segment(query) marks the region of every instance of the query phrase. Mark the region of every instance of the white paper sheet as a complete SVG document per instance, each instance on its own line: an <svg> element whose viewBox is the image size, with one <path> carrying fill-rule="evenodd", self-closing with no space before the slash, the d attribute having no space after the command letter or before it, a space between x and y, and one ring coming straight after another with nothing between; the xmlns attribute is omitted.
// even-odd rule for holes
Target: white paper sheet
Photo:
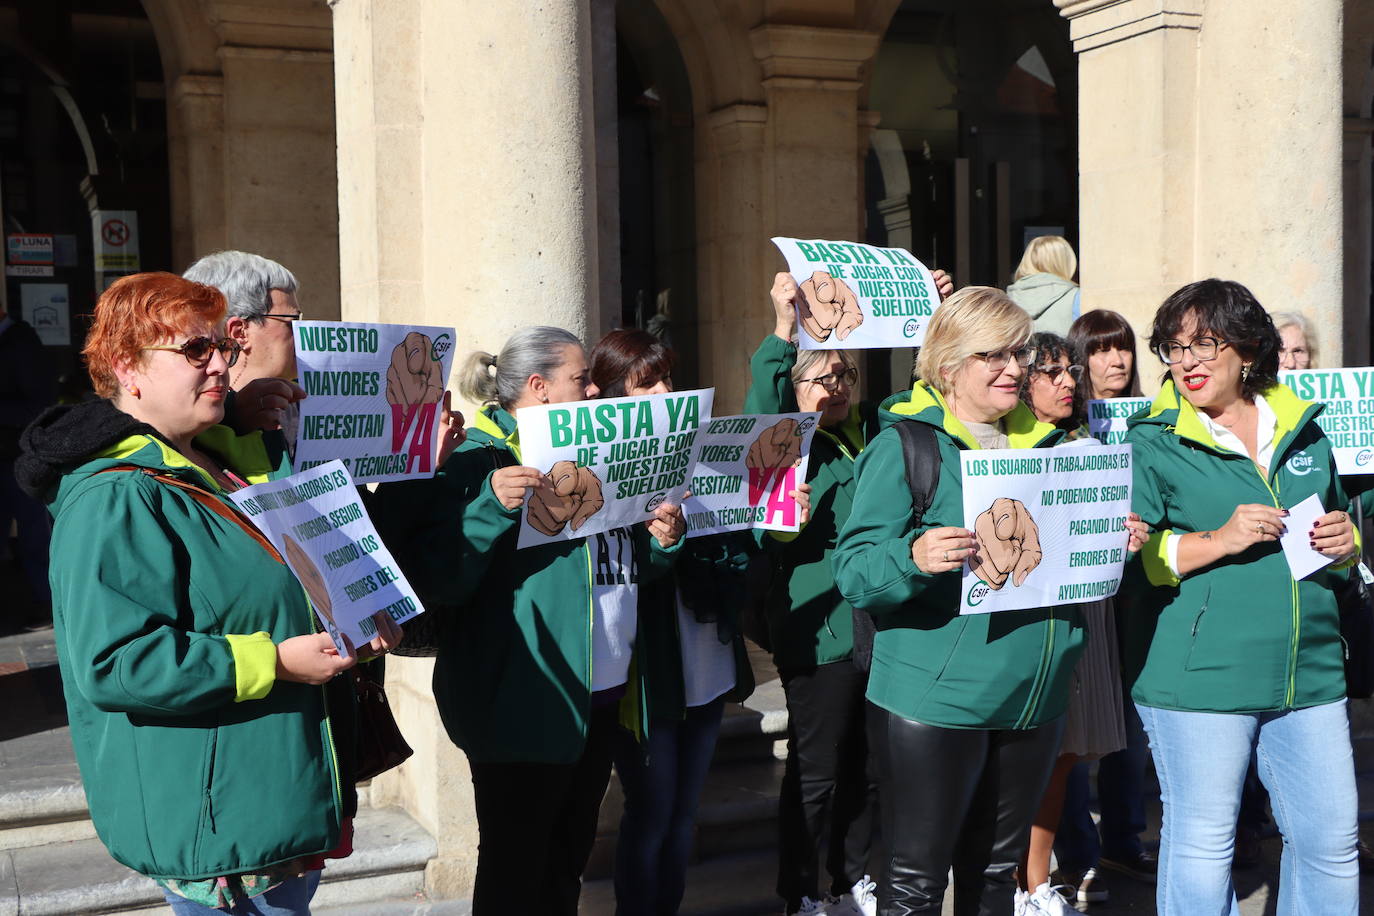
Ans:
<svg viewBox="0 0 1374 916"><path fill-rule="evenodd" d="M1326 513L1317 494L1313 495L1289 508L1289 514L1285 521L1286 531L1279 539L1294 578L1300 580L1331 564L1334 560L1311 548L1309 534L1316 520Z"/></svg>

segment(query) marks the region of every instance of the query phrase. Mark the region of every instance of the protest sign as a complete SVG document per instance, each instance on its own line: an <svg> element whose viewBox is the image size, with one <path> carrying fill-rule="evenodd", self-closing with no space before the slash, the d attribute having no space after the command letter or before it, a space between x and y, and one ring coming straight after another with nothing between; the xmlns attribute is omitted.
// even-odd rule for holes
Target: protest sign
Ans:
<svg viewBox="0 0 1374 916"><path fill-rule="evenodd" d="M797 309L800 349L846 349L921 346L928 323L940 299L929 270L906 250L853 243L778 237L771 239L784 256L799 290Z"/></svg>
<svg viewBox="0 0 1374 916"><path fill-rule="evenodd" d="M800 509L788 494L805 481L810 449L821 414L813 412L712 418L698 434L698 457L690 487L692 495L682 504L690 536L699 536L756 527L781 531L799 531Z"/></svg>
<svg viewBox="0 0 1374 916"><path fill-rule="evenodd" d="M1339 474L1374 474L1374 367L1326 370L1302 370L1279 372L1279 379L1300 398L1325 404L1325 409L1316 419L1317 424L1325 433L1333 448Z"/></svg>
<svg viewBox="0 0 1374 916"><path fill-rule="evenodd" d="M544 471L547 487L528 492L518 542L519 548L584 537L649 519L660 504L680 504L690 482L699 427L710 418L714 389L522 407L517 416L522 465Z"/></svg>
<svg viewBox="0 0 1374 916"><path fill-rule="evenodd" d="M974 531L977 543L976 564L965 564L960 614L976 614L1088 602L1114 595L1118 589L1127 552L1132 473L1130 445L1086 446L1039 450L977 450L960 452L965 526Z"/></svg>
<svg viewBox="0 0 1374 916"><path fill-rule="evenodd" d="M1148 408L1151 403L1150 398L1138 397L1122 397L1109 399L1097 399L1089 400L1087 406L1087 422L1090 435L1104 444L1113 445L1123 443L1128 428L1127 423L1128 419L1140 410Z"/></svg>
<svg viewBox="0 0 1374 916"><path fill-rule="evenodd" d="M433 477L441 412L440 405L449 374L455 338L454 328L341 322L295 321L295 339L299 381L308 396L301 404L295 466L305 470L335 459L342 461L356 483L366 483Z"/></svg>
<svg viewBox="0 0 1374 916"><path fill-rule="evenodd" d="M341 636L346 635L356 648L364 645L377 635L373 616L383 612L398 623L424 612L419 600L377 533L342 462L333 461L289 477L244 488L228 495L283 556L305 589L325 631L329 633L342 654L348 654Z"/></svg>

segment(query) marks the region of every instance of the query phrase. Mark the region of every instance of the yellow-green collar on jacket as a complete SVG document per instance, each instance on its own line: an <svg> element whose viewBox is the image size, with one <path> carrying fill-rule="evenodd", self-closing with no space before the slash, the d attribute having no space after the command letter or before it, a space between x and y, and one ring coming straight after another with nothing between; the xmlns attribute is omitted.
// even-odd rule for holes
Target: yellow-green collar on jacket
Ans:
<svg viewBox="0 0 1374 916"><path fill-rule="evenodd" d="M846 455L852 457L863 449L864 443L862 414L858 406L854 405L850 409L845 419L831 429L818 428L817 432L827 436L839 446Z"/></svg>
<svg viewBox="0 0 1374 916"><path fill-rule="evenodd" d="M913 417L930 408L937 408L941 414L941 425L945 432L971 449L981 449L980 445L967 428L950 410L946 401L938 390L931 387L924 380L916 383L909 400L892 405L889 412L902 416ZM1058 431L1055 426L1037 420L1028 407L1019 402L1003 419L1009 448L1034 448Z"/></svg>
<svg viewBox="0 0 1374 916"><path fill-rule="evenodd" d="M272 470L265 457L266 453L260 444L261 431L239 437L230 427L215 426L196 437L196 441L226 461L231 469L251 484L266 482ZM152 445L159 451L162 465L172 469L189 469L195 471L215 492L223 489L205 470L161 439L143 433L127 437L90 457L98 459L125 459ZM245 448L244 440L251 440L257 447Z"/></svg>
<svg viewBox="0 0 1374 916"><path fill-rule="evenodd" d="M479 411L476 416L473 427L500 441L504 442L518 460L522 460L521 456L518 433L518 427L507 433L499 426L490 413L491 408Z"/></svg>
<svg viewBox="0 0 1374 916"><path fill-rule="evenodd" d="M1173 424L1175 434L1217 451L1223 450L1200 418L1195 407L1179 393L1172 380L1166 380L1152 404L1148 415L1148 419L1157 420L1170 410L1178 412ZM1310 410L1317 405L1299 398L1285 385L1277 384L1261 393L1276 417L1275 441L1282 441L1300 427Z"/></svg>

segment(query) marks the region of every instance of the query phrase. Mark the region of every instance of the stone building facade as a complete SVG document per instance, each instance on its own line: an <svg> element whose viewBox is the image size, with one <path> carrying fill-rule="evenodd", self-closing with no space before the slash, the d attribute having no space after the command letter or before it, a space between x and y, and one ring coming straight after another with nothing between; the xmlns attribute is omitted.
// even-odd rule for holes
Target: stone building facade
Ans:
<svg viewBox="0 0 1374 916"><path fill-rule="evenodd" d="M775 234L902 243L961 282L1005 283L1031 230L1055 227L1078 244L1084 306L1118 309L1144 331L1156 305L1183 282L1214 275L1245 281L1269 307L1302 311L1314 320L1327 363L1370 363L1374 0L1296 0L1257 7L1251 0L550 0L146 0L112 4L155 45L165 97L168 249L159 267L178 270L204 252L235 246L272 256L298 273L309 317L457 325L462 344L494 351L516 326L556 323L593 339L618 324L663 313L683 354L682 381L713 384L723 410L742 403L749 352L772 325L766 292L782 261L768 241ZM427 878L432 894L466 897L475 865L476 834L464 757L444 737L429 697L430 661L396 659L389 672L391 696L417 757L374 786L374 800L404 805L439 841ZM27 0L0 10L0 40L60 85L25 28ZM900 386L910 356L868 361L872 387ZM63 1L81 28L99 29L111 13Z"/></svg>

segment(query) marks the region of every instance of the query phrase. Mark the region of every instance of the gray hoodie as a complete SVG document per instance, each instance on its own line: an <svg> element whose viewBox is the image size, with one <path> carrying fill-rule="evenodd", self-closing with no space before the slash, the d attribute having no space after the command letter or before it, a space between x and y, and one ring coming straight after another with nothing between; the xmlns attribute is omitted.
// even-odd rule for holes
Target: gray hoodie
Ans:
<svg viewBox="0 0 1374 916"><path fill-rule="evenodd" d="M1029 313L1033 319L1035 332L1049 332L1067 337L1070 326L1079 313L1079 286L1054 274L1041 272L1025 277L1006 288L1010 298Z"/></svg>

